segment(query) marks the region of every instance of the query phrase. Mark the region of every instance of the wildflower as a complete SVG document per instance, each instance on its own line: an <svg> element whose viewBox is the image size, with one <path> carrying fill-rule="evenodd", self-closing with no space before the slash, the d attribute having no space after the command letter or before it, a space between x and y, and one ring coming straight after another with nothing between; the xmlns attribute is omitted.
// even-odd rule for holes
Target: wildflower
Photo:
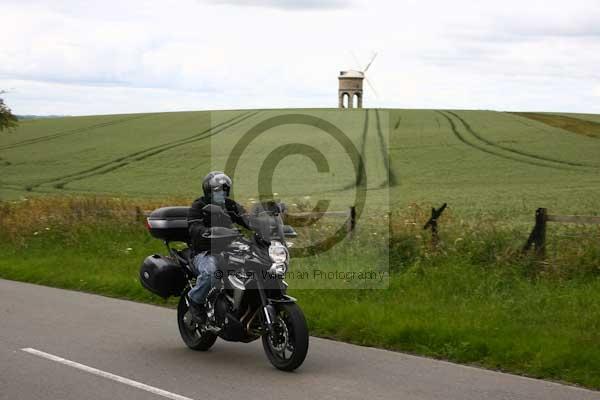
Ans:
<svg viewBox="0 0 600 400"><path fill-rule="evenodd" d="M50 228L48 227L45 228L46 231L50 231Z"/></svg>
<svg viewBox="0 0 600 400"><path fill-rule="evenodd" d="M130 247L128 248L124 251L129 252L133 250L131 247Z"/></svg>
<svg viewBox="0 0 600 400"><path fill-rule="evenodd" d="M40 233L37 231L32 234L35 236L36 236Z"/></svg>

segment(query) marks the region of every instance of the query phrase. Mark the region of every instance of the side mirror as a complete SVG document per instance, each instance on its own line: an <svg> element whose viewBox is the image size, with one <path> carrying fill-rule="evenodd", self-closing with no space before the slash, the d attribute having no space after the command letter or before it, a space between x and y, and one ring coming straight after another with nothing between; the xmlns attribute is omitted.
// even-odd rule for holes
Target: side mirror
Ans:
<svg viewBox="0 0 600 400"><path fill-rule="evenodd" d="M283 233L285 237L289 237L293 238L298 236L297 232L294 229L294 228L289 225L284 225L283 228Z"/></svg>

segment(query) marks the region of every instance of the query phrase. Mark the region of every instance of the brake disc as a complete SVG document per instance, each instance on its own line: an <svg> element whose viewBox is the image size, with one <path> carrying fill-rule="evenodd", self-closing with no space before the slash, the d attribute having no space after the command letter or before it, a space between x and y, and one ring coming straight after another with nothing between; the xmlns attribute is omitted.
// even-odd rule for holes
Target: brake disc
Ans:
<svg viewBox="0 0 600 400"><path fill-rule="evenodd" d="M289 332L287 326L283 320L279 315L278 318L277 325L281 332L278 332L278 338L283 340L277 340L277 344L274 343L274 339L272 335L269 335L269 341L273 349L277 352L283 352L288 346L289 336Z"/></svg>

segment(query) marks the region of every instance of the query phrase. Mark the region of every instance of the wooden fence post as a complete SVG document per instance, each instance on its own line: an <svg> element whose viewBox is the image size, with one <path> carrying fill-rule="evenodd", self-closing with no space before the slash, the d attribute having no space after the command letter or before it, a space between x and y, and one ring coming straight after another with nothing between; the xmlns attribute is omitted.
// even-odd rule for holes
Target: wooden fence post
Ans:
<svg viewBox="0 0 600 400"><path fill-rule="evenodd" d="M536 211L536 222L539 226L539 230L535 244L536 248L536 254L541 257L545 257L546 243L546 234L547 212L547 208L541 208Z"/></svg>
<svg viewBox="0 0 600 400"><path fill-rule="evenodd" d="M436 247L439 241L437 222L438 219L441 215L447 206L447 203L444 203L440 208L436 210L433 206L432 209L431 217L424 226L423 229L431 228L432 238L432 247Z"/></svg>
<svg viewBox="0 0 600 400"><path fill-rule="evenodd" d="M135 218L136 222L142 222L144 219L144 215L142 212L140 207L138 206L135 207L136 216Z"/></svg>
<svg viewBox="0 0 600 400"><path fill-rule="evenodd" d="M547 208L537 208L535 215L535 225L529 236L529 237L523 249L523 253L529 251L532 246L534 246L536 256L543 258L545 257L546 233L546 226L548 219Z"/></svg>
<svg viewBox="0 0 600 400"><path fill-rule="evenodd" d="M354 231L356 226L356 210L355 206L351 206L349 209L347 227L347 232L349 237L351 237L354 235Z"/></svg>

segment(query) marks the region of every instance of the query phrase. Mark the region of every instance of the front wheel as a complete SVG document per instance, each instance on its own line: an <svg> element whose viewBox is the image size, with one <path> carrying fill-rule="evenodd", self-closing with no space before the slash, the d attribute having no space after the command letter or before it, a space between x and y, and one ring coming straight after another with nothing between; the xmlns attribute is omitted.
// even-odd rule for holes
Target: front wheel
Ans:
<svg viewBox="0 0 600 400"><path fill-rule="evenodd" d="M273 333L268 333L262 336L262 341L264 350L272 365L281 370L288 371L294 370L302 364L307 354L309 342L308 328L302 311L298 305L294 303L283 303L275 306L276 312L276 319L273 323Z"/></svg>
<svg viewBox="0 0 600 400"><path fill-rule="evenodd" d="M194 320L189 310L189 306L187 302L187 292L184 292L180 299L177 310L177 317L180 334L185 344L191 349L199 351L207 351L215 342L218 337L214 333L202 330L198 322Z"/></svg>

